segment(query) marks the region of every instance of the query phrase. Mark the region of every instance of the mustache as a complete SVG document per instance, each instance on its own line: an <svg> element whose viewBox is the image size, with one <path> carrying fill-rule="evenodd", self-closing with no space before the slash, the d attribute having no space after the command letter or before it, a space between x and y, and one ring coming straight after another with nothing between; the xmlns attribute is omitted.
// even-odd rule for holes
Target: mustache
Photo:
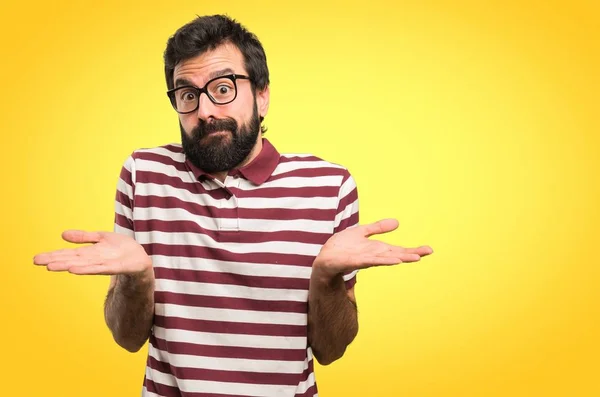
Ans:
<svg viewBox="0 0 600 397"><path fill-rule="evenodd" d="M219 131L229 131L233 134L235 134L238 128L238 123L233 119L215 119L214 121L208 122L203 120L199 120L199 124L192 130L192 134L195 138L199 139L211 133Z"/></svg>

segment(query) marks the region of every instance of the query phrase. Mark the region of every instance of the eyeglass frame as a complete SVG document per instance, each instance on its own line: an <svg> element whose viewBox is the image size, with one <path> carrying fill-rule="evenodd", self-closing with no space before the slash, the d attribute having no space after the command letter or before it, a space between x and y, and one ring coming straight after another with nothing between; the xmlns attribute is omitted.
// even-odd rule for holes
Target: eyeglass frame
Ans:
<svg viewBox="0 0 600 397"><path fill-rule="evenodd" d="M238 94L237 79L253 81L251 77L245 75L237 74L230 74L228 75L218 76L210 80L201 88L191 85L187 85L176 87L167 91L166 93L169 98L172 105L176 112L180 114L189 114L194 112L198 110L200 103L200 97L202 93L205 93L211 102L216 105L226 105L233 102L237 97ZM235 95L230 101L226 102L217 102L209 93L207 89L208 85L215 81L224 78L228 79L233 82L235 91ZM189 88L193 89L197 91L197 103L196 107L192 110L185 112L181 112L177 110L176 103L176 99L173 94L178 90L182 89L185 88Z"/></svg>

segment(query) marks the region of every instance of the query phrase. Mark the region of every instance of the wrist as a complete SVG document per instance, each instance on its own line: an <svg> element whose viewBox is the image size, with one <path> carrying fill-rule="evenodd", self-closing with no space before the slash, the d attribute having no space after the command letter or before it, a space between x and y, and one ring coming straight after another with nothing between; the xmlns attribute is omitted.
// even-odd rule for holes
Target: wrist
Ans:
<svg viewBox="0 0 600 397"><path fill-rule="evenodd" d="M121 274L117 276L118 284L120 284L122 288L132 289L134 290L146 287L154 284L154 274L153 267L150 265L149 267L139 272L131 273L127 273Z"/></svg>
<svg viewBox="0 0 600 397"><path fill-rule="evenodd" d="M312 289L316 289L323 290L327 289L332 290L338 289L340 285L344 285L343 274L341 273L337 273L328 271L324 268L320 266L313 266L312 272L311 274L310 285Z"/></svg>

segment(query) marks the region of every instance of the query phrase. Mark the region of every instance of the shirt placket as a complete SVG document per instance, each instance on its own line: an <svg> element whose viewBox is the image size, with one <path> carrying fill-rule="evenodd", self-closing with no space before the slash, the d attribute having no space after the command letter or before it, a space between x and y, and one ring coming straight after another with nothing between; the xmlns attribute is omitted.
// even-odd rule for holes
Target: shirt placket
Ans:
<svg viewBox="0 0 600 397"><path fill-rule="evenodd" d="M226 191L228 195L228 199L223 199L219 201L220 208L231 210L232 216L223 216L219 217L218 224L219 231L239 231L239 199L235 193L239 191L240 179L238 176L233 177L228 175L223 183L217 180L215 181L220 187Z"/></svg>

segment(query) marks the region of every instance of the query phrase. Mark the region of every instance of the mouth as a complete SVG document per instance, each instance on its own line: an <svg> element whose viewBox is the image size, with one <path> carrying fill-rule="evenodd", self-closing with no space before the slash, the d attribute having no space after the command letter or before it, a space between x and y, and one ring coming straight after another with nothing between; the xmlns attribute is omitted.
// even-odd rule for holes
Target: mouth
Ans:
<svg viewBox="0 0 600 397"><path fill-rule="evenodd" d="M214 131L206 132L200 139L200 141L204 141L216 139L218 140L225 139L229 134L230 136L230 131L226 130L218 130Z"/></svg>
<svg viewBox="0 0 600 397"><path fill-rule="evenodd" d="M215 131L211 131L206 133L206 136L216 135L220 134L229 133L229 131L225 130L217 130Z"/></svg>
<svg viewBox="0 0 600 397"><path fill-rule="evenodd" d="M216 131L214 131L206 132L202 135L200 139L204 139L208 137L219 135L225 132L226 131L222 131L218 130Z"/></svg>

